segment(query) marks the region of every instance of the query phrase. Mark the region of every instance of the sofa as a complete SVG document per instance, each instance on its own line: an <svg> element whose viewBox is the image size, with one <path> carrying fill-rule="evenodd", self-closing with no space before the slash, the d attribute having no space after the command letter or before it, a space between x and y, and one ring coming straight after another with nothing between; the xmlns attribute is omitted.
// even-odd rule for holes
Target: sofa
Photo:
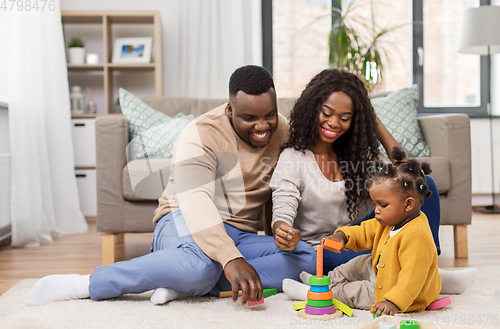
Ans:
<svg viewBox="0 0 500 329"><path fill-rule="evenodd" d="M168 180L170 159L133 160L127 163L126 149L129 142L128 122L123 115L97 116L95 124L96 134L97 216L97 231L102 233L102 257L103 265L114 263L117 245L123 241L123 234L153 232L154 228L152 220L160 196ZM467 238L467 227L471 222L471 163L470 124L468 116L460 114L444 114L419 117L418 122L432 155L424 160L430 163L433 170L431 175L437 183L441 205L441 225L454 225L454 253L457 258L468 257ZM142 100L151 107L172 117L179 112L196 117L226 102L228 99L198 99L152 96L140 96ZM294 103L295 99L278 99L278 111L287 118ZM360 210L360 216L364 215L370 207L370 205ZM263 224L262 228L268 233L268 227ZM268 222L263 214L263 223Z"/></svg>

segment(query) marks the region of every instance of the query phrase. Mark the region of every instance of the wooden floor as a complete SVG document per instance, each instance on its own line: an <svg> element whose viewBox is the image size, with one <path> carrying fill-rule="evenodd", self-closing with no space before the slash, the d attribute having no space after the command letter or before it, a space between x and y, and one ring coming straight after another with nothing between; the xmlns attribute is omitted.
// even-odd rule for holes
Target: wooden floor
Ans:
<svg viewBox="0 0 500 329"><path fill-rule="evenodd" d="M74 273L83 274L91 274L94 268L101 265L101 236L96 231L95 219L89 219L89 233L61 237L50 244L28 248L11 248L8 244L0 245L0 294L2 294L19 281L26 278L39 278L46 275ZM453 230L451 226L441 226L440 233L440 240L443 253L438 259L440 267L474 267L494 265L500 265L500 215L488 215L473 212L472 223L468 228L469 258L465 259L455 259L453 253ZM152 234L126 234L125 242L118 254L119 259L129 259L149 252Z"/></svg>

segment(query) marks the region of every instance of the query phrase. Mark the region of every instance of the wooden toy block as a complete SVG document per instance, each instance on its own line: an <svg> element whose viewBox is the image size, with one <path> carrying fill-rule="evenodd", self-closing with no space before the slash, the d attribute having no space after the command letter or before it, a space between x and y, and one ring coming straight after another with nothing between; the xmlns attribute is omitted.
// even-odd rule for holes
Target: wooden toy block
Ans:
<svg viewBox="0 0 500 329"><path fill-rule="evenodd" d="M406 329L410 327L401 326L401 322L405 323L405 320L410 321L415 320L403 315L389 316L385 315L377 318L370 324L361 326L356 329L377 329L379 328L378 324L382 322L396 324L395 329ZM436 324L432 323L429 323L428 318L424 317L419 324L419 329L479 329L476 327L462 326L444 322L440 322ZM418 316L417 319L418 322Z"/></svg>
<svg viewBox="0 0 500 329"><path fill-rule="evenodd" d="M309 280L309 284L312 286L323 286L328 285L328 287L331 282L330 277L327 276L319 277L312 275Z"/></svg>
<svg viewBox="0 0 500 329"><path fill-rule="evenodd" d="M308 314L305 311L305 309L303 309L299 311L297 315L300 317L305 318L317 320L325 320L323 321L331 320L342 317L344 315L343 314L340 310L336 310L333 314L324 314L320 315Z"/></svg>
<svg viewBox="0 0 500 329"><path fill-rule="evenodd" d="M439 309L446 306L451 304L451 300L449 296L445 297L444 297L437 300L428 305L429 306L425 309L428 310L434 310Z"/></svg>
<svg viewBox="0 0 500 329"><path fill-rule="evenodd" d="M299 302L293 303L294 310L297 311L302 310L300 309L305 309L306 305L306 301L302 301L304 302Z"/></svg>
<svg viewBox="0 0 500 329"><path fill-rule="evenodd" d="M219 294L219 298L224 298L233 296L232 295L232 291L220 291ZM242 292L240 289L238 292L238 296L242 296Z"/></svg>
<svg viewBox="0 0 500 329"><path fill-rule="evenodd" d="M276 295L278 292L276 288L272 288L274 289L263 289L263 297L266 298L273 295Z"/></svg>
<svg viewBox="0 0 500 329"><path fill-rule="evenodd" d="M323 276L323 247L322 245L318 245L317 250L317 258L316 277L318 278L322 278Z"/></svg>
<svg viewBox="0 0 500 329"><path fill-rule="evenodd" d="M316 292L308 291L307 295L307 299L316 300L332 300L333 296L332 291L329 290L328 292L319 292L321 293Z"/></svg>
<svg viewBox="0 0 500 329"><path fill-rule="evenodd" d="M399 329L419 329L420 327L419 322L415 320L402 320L404 321L400 321Z"/></svg>
<svg viewBox="0 0 500 329"><path fill-rule="evenodd" d="M273 289L263 289L263 297L266 298L273 295L277 294L278 292L276 288L271 288ZM220 292L219 293L219 298L224 298L231 297L232 295L232 291L222 291ZM238 292L238 296L242 296L242 292L240 289Z"/></svg>
<svg viewBox="0 0 500 329"><path fill-rule="evenodd" d="M325 292L330 291L329 286L327 285L321 286L317 286L314 285L310 286L310 291L315 292Z"/></svg>
<svg viewBox="0 0 500 329"><path fill-rule="evenodd" d="M335 308L334 305L333 305L326 307L314 307L307 305L306 304L305 311L308 314L320 315L327 314L332 314L335 312Z"/></svg>
<svg viewBox="0 0 500 329"><path fill-rule="evenodd" d="M307 305L314 307L327 307L333 305L333 304L332 300L314 300L308 299L307 301Z"/></svg>
<svg viewBox="0 0 500 329"><path fill-rule="evenodd" d="M333 297L332 301L336 308L340 310L344 313L349 316L352 316L353 312L353 308L352 310L350 307L334 298Z"/></svg>
<svg viewBox="0 0 500 329"><path fill-rule="evenodd" d="M339 253L341 249L342 245L338 242L333 240L325 239L324 238L323 244L323 248L330 251L337 253Z"/></svg>
<svg viewBox="0 0 500 329"><path fill-rule="evenodd" d="M263 304L264 302L264 298L261 298L259 301L255 302L248 301L247 304L249 306L254 306L259 304Z"/></svg>

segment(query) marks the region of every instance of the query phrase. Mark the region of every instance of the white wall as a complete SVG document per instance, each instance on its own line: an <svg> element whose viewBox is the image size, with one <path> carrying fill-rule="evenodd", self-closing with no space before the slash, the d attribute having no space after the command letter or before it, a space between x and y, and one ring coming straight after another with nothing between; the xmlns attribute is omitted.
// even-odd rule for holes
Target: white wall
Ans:
<svg viewBox="0 0 500 329"><path fill-rule="evenodd" d="M491 154L490 133L490 123L488 119L471 119L471 160L473 205L492 205L492 199L491 194L492 188ZM495 180L493 185L495 192L496 203L500 204L500 119L493 119L493 125L494 165L494 176Z"/></svg>
<svg viewBox="0 0 500 329"><path fill-rule="evenodd" d="M491 90L492 113L496 115L500 115L500 54L496 54L491 56L491 85L492 83ZM500 0L491 0L491 5L500 6ZM498 31L495 33L499 33Z"/></svg>
<svg viewBox="0 0 500 329"><path fill-rule="evenodd" d="M471 119L471 131L472 181L473 205L492 205L492 200L491 196L492 188L490 128L489 119ZM491 103L492 114L496 115L500 115L500 54L491 55ZM494 175L495 180L493 186L494 187L496 203L500 204L500 123L500 119L493 119L493 144L494 164L495 168ZM491 0L491 5L500 6L500 0Z"/></svg>
<svg viewBox="0 0 500 329"><path fill-rule="evenodd" d="M496 54L491 56L491 92L492 114L496 115L500 115L500 54Z"/></svg>

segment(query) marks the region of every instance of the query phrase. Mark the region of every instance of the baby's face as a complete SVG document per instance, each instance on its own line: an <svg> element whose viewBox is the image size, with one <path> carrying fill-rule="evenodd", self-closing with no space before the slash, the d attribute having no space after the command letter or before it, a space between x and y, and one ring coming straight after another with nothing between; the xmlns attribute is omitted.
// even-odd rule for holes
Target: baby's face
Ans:
<svg viewBox="0 0 500 329"><path fill-rule="evenodd" d="M370 189L370 196L375 204L375 217L380 224L384 226L396 226L402 222L408 217L408 213L405 209L405 205L404 198L398 193L398 189L390 179L389 179L378 182L374 182Z"/></svg>

